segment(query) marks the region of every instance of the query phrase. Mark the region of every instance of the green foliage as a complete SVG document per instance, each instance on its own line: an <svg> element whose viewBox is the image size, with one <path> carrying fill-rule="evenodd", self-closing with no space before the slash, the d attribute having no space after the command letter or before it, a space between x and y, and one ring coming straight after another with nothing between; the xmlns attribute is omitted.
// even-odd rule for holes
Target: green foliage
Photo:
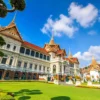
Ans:
<svg viewBox="0 0 100 100"><path fill-rule="evenodd" d="M0 57L3 57L4 55L4 53L0 51Z"/></svg>
<svg viewBox="0 0 100 100"><path fill-rule="evenodd" d="M58 85L38 82L0 82L0 89L11 92L15 94L15 97L14 95L15 100L100 100L100 90L98 89L82 88L72 86L62 85ZM66 96L70 98L71 99L63 98L65 96ZM60 96L64 96L62 97Z"/></svg>
<svg viewBox="0 0 100 100"><path fill-rule="evenodd" d="M2 46L6 44L4 39L0 36L0 46Z"/></svg>
<svg viewBox="0 0 100 100"><path fill-rule="evenodd" d="M19 10L20 11L24 10L26 5L25 0L9 0L10 3L12 7L13 8L9 10L8 8L7 10L7 7L4 1L5 0L0 0L0 17L2 17L2 18L6 16L8 12L14 12L15 10Z"/></svg>
<svg viewBox="0 0 100 100"><path fill-rule="evenodd" d="M0 17L5 17L7 15L7 11L4 10L0 8ZM3 0L0 0L0 4L3 4L4 7L7 8L6 5Z"/></svg>
<svg viewBox="0 0 100 100"><path fill-rule="evenodd" d="M6 44L4 39L0 36L0 46L2 46ZM4 53L0 51L0 57L3 57L4 55Z"/></svg>
<svg viewBox="0 0 100 100"><path fill-rule="evenodd" d="M16 10L20 10L20 11L24 10L25 6L25 0L10 0L11 6L13 7L14 6Z"/></svg>

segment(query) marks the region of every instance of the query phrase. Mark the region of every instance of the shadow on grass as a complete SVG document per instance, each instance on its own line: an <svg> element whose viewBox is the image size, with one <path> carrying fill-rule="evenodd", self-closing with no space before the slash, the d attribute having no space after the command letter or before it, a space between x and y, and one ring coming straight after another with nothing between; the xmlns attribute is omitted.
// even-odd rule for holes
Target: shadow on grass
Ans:
<svg viewBox="0 0 100 100"><path fill-rule="evenodd" d="M28 100L32 97L28 96L22 96L24 97L19 97L19 99L17 100Z"/></svg>
<svg viewBox="0 0 100 100"><path fill-rule="evenodd" d="M14 97L19 96L21 96L17 99L20 100L30 100L31 96L30 95L42 94L43 93L39 90L31 90L27 89L23 89L17 92L14 92Z"/></svg>
<svg viewBox="0 0 100 100"><path fill-rule="evenodd" d="M64 96L57 96L59 97L54 97L50 99L52 100L70 100L70 97Z"/></svg>

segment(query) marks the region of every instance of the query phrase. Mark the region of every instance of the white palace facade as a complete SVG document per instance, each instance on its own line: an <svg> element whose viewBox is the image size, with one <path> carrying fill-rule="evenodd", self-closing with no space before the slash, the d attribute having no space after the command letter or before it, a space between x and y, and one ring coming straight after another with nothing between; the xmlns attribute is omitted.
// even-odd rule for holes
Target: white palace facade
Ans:
<svg viewBox="0 0 100 100"><path fill-rule="evenodd" d="M2 36L6 43L7 44L1 47L0 46L0 51L2 51L3 52L5 56L1 57L0 58L0 79L3 80L15 80L13 79L19 80L24 79L29 80L38 80L38 79L42 80L47 79L43 76L47 76L52 77L55 75L56 75L60 78L59 79L62 77L79 75L80 73L79 66L79 62L77 58L73 57L71 53L70 52L67 58L66 57L67 55L65 50L60 48L60 46L54 42L53 36L51 39L49 43L44 45L44 47L43 48L35 45L23 40L18 30L14 21L12 21L8 26L4 27L0 27L0 36Z"/></svg>

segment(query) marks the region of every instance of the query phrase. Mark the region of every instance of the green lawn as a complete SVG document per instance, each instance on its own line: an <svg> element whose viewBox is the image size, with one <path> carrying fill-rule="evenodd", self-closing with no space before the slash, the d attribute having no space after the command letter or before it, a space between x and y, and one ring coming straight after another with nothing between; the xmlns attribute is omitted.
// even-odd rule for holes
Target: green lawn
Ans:
<svg viewBox="0 0 100 100"><path fill-rule="evenodd" d="M1 89L7 92L13 92L15 95L16 100L100 100L100 91L99 89L95 89L81 88L76 87L72 86L67 86L57 85L45 83L35 82L0 82L0 89Z"/></svg>

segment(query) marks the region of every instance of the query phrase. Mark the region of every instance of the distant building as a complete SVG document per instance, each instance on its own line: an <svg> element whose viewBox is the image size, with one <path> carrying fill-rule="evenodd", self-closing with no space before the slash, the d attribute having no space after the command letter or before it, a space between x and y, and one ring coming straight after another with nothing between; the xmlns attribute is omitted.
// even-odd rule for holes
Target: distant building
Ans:
<svg viewBox="0 0 100 100"><path fill-rule="evenodd" d="M62 50L59 45L55 43L53 37L51 39L49 43L44 45L44 47L42 48L40 47L23 40L14 22L13 20L8 26L4 27L0 27L0 36L2 36L6 42L6 45L0 47L0 51L4 52L5 56L1 58L0 59L0 79L6 79L4 80L15 79L41 79L46 78L41 76L46 76L49 74L50 77L56 75L60 76L58 77L66 76L70 76L79 75L80 71L79 70L79 62L77 58L72 57L71 53L69 53L69 57L67 59L66 56L66 52L63 48ZM39 38L40 37L36 38L39 39Z"/></svg>
<svg viewBox="0 0 100 100"><path fill-rule="evenodd" d="M88 74L91 78L91 80L98 81L98 79L100 76L100 63L99 65L93 56L91 64L87 67L81 68L81 75L85 78Z"/></svg>

